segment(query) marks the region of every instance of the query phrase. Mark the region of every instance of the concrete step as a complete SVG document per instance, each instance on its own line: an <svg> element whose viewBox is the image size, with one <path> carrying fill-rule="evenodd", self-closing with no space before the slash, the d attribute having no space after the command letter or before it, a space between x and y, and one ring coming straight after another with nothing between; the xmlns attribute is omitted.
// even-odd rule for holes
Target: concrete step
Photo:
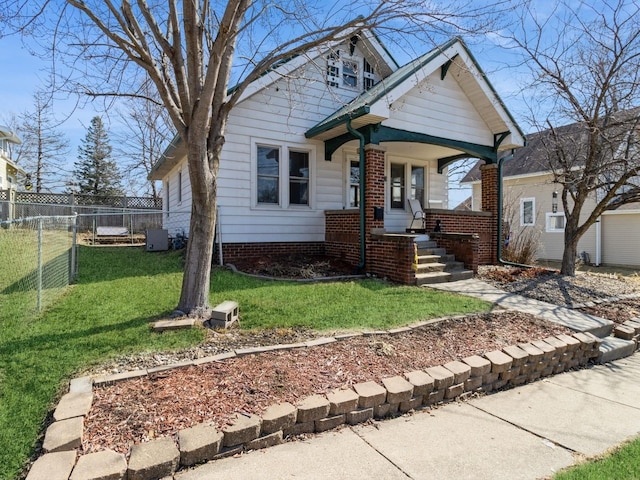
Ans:
<svg viewBox="0 0 640 480"><path fill-rule="evenodd" d="M416 285L420 286L425 285L455 281L468 279L473 277L473 272L469 270L455 270L448 272L440 272L416 273Z"/></svg>
<svg viewBox="0 0 640 480"><path fill-rule="evenodd" d="M417 273L445 272L447 264L438 262L433 262L431 263L425 263L417 265Z"/></svg>
<svg viewBox="0 0 640 480"><path fill-rule="evenodd" d="M455 271L464 270L464 263L459 261L446 261L448 262L444 262L446 266L445 267L445 271Z"/></svg>
<svg viewBox="0 0 640 480"><path fill-rule="evenodd" d="M418 248L418 256L422 256L435 255L443 256L447 254L446 249L442 248L432 247L428 248Z"/></svg>
<svg viewBox="0 0 640 480"><path fill-rule="evenodd" d="M418 249L438 248L437 247L437 242L432 240L416 240L415 242L417 245Z"/></svg>
<svg viewBox="0 0 640 480"><path fill-rule="evenodd" d="M626 357L634 353L637 345L635 341L622 339L611 336L603 337L599 350L600 350L600 354L598 358L598 363L606 363L621 358Z"/></svg>
<svg viewBox="0 0 640 480"><path fill-rule="evenodd" d="M424 264L440 262L442 258L440 255L423 255L417 257L418 264Z"/></svg>

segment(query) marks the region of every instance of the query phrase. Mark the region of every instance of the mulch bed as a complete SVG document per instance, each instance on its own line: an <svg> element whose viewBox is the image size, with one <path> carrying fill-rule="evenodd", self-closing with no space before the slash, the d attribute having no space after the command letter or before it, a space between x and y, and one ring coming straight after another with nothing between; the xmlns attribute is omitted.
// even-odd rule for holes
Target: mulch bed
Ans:
<svg viewBox="0 0 640 480"><path fill-rule="evenodd" d="M321 346L249 355L193 367L179 368L94 389L93 405L86 421L82 449L84 454L109 448L126 454L132 445L161 436L175 436L179 430L204 422L223 428L236 413L259 414L272 404L285 401L294 403L311 394L321 394L369 380L379 381L383 378L442 364L469 356L569 331L562 327L544 322L529 315L515 312L494 312L489 314L452 318L407 332L394 335L360 336Z"/></svg>
<svg viewBox="0 0 640 480"><path fill-rule="evenodd" d="M589 307L580 308L579 311L611 320L617 324L621 324L628 320L640 317L640 299L633 299L631 300L623 300L610 303L604 303Z"/></svg>
<svg viewBox="0 0 640 480"><path fill-rule="evenodd" d="M355 267L340 259L323 256L292 254L291 255L273 256L247 260L237 260L232 262L239 271L252 274L273 277L295 279L307 279L353 275L358 273Z"/></svg>

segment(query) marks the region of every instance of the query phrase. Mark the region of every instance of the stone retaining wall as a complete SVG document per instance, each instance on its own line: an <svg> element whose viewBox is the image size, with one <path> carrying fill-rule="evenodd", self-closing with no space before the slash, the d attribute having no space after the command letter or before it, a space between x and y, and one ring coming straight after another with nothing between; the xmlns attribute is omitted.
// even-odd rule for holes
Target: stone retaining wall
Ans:
<svg viewBox="0 0 640 480"><path fill-rule="evenodd" d="M177 443L171 438L161 438L132 447L128 464L124 455L111 451L93 453L75 458L82 442L84 418L89 412L93 398L92 386L141 376L166 367L103 376L78 378L71 381L69 393L63 396L53 415L55 421L47 430L43 445L44 454L35 462L26 480L57 480L99 478L139 480L150 480L172 475L177 469L228 456L247 450L264 448L282 443L286 436L330 430L344 424L353 425L375 418L382 418L466 396L475 392L489 392L518 385L584 365L598 357L601 339L587 333L576 333L572 335L561 335L517 345L433 367L383 379L379 383L371 381L354 385L352 389L337 390L327 395L311 395L297 404L283 403L270 406L261 416L238 415L234 424L219 432L212 426L202 424L180 431ZM295 344L244 349L198 360L188 361L171 367L194 365L278 349L306 348L342 340L361 334L348 334ZM363 335L400 333L411 329L407 327L384 332L370 332ZM417 328L431 322L423 322L412 328Z"/></svg>

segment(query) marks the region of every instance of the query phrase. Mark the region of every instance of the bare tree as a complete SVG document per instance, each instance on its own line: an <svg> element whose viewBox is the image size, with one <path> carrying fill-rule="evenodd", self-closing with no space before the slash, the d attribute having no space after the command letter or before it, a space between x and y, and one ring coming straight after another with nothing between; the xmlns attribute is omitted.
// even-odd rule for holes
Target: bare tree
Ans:
<svg viewBox="0 0 640 480"><path fill-rule="evenodd" d="M122 122L126 128L125 132L115 135L117 151L121 159L126 159L124 171L131 191L142 189L145 194L158 198L159 195L155 181L147 180L153 166L161 157L165 147L173 137L172 125L166 109L162 105L146 100L152 96L153 86L146 81L141 90L146 98L138 97L129 98L126 102L124 111L119 111Z"/></svg>
<svg viewBox="0 0 640 480"><path fill-rule="evenodd" d="M33 110L23 113L20 117L19 133L23 142L19 147L17 161L30 177L36 192L59 190L64 187L64 179L67 157L69 153L69 142L58 129L59 125L53 115L51 102L46 94L39 92L34 95Z"/></svg>
<svg viewBox="0 0 640 480"><path fill-rule="evenodd" d="M178 310L195 315L208 316L210 308L208 301L216 209L216 187L220 154L224 144L228 115L251 83L280 63L326 43L347 41L365 26L389 40L394 32L399 32L409 46L419 38L423 45L443 33L481 30L488 20L500 16L495 4L478 6L471 0L465 0L439 5L421 0L367 0L358 3L335 1L330 3L299 0L270 1L230 0L223 2L170 0L159 2L120 0L66 0L60 14L60 3L43 0L13 0L10 5L18 5L6 17L26 31L37 33L45 43L55 37L56 56L68 57L76 72L63 83L76 84L88 94L95 96L122 94L145 96L131 88L149 78L156 90L153 99L166 109L179 138L186 147L189 175L192 191L192 210L183 284ZM233 90L228 91L232 77L236 83ZM56 14L54 22L48 14Z"/></svg>
<svg viewBox="0 0 640 480"><path fill-rule="evenodd" d="M629 203L640 201L640 146L639 141L640 103L640 5L635 1L610 0L602 2L558 2L552 12L537 12L531 2L525 6L518 28L511 33L510 40L524 56L524 61L531 69L533 80L527 92L534 115L531 120L542 131L530 148L546 158L546 163L559 187L565 218L564 249L561 273L574 276L578 241L603 213ZM548 113L540 116L541 108Z"/></svg>

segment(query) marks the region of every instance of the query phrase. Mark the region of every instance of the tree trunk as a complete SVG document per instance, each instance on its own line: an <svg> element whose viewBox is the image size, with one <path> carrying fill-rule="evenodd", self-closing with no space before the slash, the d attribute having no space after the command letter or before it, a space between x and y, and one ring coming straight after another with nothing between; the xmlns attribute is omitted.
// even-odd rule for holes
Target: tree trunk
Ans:
<svg viewBox="0 0 640 480"><path fill-rule="evenodd" d="M577 246L579 238L575 226L568 220L565 226L564 239L564 249L561 270L561 274L575 276L577 250Z"/></svg>
<svg viewBox="0 0 640 480"><path fill-rule="evenodd" d="M178 306L178 310L192 316L203 318L209 318L211 311L209 300L210 279L215 232L216 216L216 181L220 149L216 149L212 152L207 152L206 141L197 140L188 144L188 155L189 173L192 189L192 200L190 225L181 295ZM209 156L213 157L214 168L210 171L208 160Z"/></svg>

